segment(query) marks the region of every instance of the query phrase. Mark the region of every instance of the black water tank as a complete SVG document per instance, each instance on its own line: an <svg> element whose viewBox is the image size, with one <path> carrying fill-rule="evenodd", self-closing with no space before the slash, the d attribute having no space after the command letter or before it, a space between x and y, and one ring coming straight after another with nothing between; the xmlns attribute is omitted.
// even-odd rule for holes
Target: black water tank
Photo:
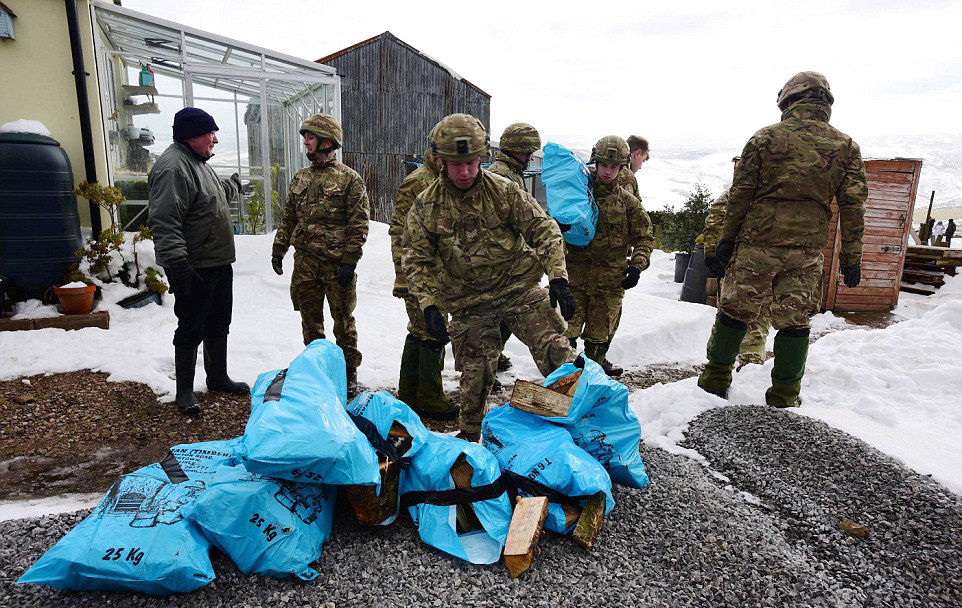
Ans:
<svg viewBox="0 0 962 608"><path fill-rule="evenodd" d="M0 133L0 274L9 278L8 295L17 300L42 297L46 290L62 278L70 265L80 259L74 254L83 246L71 166L68 156L56 140L43 135L23 133Z"/></svg>

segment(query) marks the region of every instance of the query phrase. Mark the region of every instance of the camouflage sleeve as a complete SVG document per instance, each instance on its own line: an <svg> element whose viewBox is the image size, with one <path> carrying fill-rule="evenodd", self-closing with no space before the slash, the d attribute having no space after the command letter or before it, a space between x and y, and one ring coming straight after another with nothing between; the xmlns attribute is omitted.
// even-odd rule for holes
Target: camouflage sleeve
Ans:
<svg viewBox="0 0 962 608"><path fill-rule="evenodd" d="M643 208L640 200L636 197L632 196L629 201L627 211L628 228L630 245L632 249L630 264L642 270L646 269L650 263L650 258L654 243L652 224L650 218Z"/></svg>
<svg viewBox="0 0 962 608"><path fill-rule="evenodd" d="M294 230L297 224L297 217L296 200L289 187L288 195L284 207L282 219L276 232L272 250L272 256L277 257L284 257L291 244L291 238Z"/></svg>
<svg viewBox="0 0 962 608"><path fill-rule="evenodd" d="M728 205L728 191L725 191L710 207L706 219L703 234L703 242L705 250L705 256L710 257L714 256L724 223Z"/></svg>
<svg viewBox="0 0 962 608"><path fill-rule="evenodd" d="M723 226L720 232L719 240L736 240L745 217L754 199L760 176L761 159L759 135L755 134L746 144L741 155L741 161L736 168L732 186L728 192L728 205Z"/></svg>
<svg viewBox="0 0 962 608"><path fill-rule="evenodd" d="M851 157L845 168L845 173L841 184L836 193L836 198L839 210L841 231L841 249L840 253L843 263L850 264L860 263L862 252L862 242L864 230L864 219L865 203L868 195L867 184L864 166L859 147L856 143L852 141L852 152Z"/></svg>
<svg viewBox="0 0 962 608"><path fill-rule="evenodd" d="M362 255L362 248L367 238L369 226L369 200L362 177L354 175L345 194L346 198L347 224L345 232L344 248L341 259L342 263L356 265Z"/></svg>
<svg viewBox="0 0 962 608"><path fill-rule="evenodd" d="M510 220L530 247L534 250L550 280L557 278L568 278L565 260L563 239L557 222L540 207L532 197L514 184L508 189L509 215Z"/></svg>
<svg viewBox="0 0 962 608"><path fill-rule="evenodd" d="M417 195L420 185L417 180L405 180L399 187L396 195L393 216L388 231L391 242L392 256L395 267L396 279L404 280L401 257L403 246L402 238L406 227L407 216Z"/></svg>
<svg viewBox="0 0 962 608"><path fill-rule="evenodd" d="M419 200L415 200L407 216L405 235L407 246L403 251L402 262L404 273L408 278L411 286L411 291L417 298L422 310L432 305L439 305L439 285L437 243L436 236L427 229L423 220L423 206Z"/></svg>

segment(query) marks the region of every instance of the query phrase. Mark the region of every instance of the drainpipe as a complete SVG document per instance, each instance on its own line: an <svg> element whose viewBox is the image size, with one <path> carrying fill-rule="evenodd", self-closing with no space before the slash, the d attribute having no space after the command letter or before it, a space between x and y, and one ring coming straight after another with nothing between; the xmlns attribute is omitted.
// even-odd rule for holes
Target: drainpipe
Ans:
<svg viewBox="0 0 962 608"><path fill-rule="evenodd" d="M96 166L95 162L89 104L85 79L89 74L85 71L78 16L76 5L76 0L65 0L66 11L72 58L80 122L86 181L92 184L97 182ZM102 229L99 205L89 202L92 233L95 239L100 233Z"/></svg>

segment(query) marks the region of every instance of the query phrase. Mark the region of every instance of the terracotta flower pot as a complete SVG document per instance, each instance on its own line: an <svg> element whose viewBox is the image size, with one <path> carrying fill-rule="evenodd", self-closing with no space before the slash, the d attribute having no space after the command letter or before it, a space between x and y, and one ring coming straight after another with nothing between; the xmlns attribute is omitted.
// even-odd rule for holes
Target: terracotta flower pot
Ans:
<svg viewBox="0 0 962 608"><path fill-rule="evenodd" d="M54 287L54 291L59 299L65 314L67 315L88 314L92 311L94 296L96 289L95 285L75 288Z"/></svg>

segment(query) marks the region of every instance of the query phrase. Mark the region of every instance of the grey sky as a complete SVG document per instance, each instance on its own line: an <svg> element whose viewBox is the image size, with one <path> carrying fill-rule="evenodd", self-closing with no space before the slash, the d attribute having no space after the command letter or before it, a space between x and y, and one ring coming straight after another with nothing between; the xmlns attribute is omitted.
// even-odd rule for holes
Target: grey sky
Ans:
<svg viewBox="0 0 962 608"><path fill-rule="evenodd" d="M511 121L533 122L545 137L576 147L588 147L603 134L639 133L661 143L737 141L736 149L758 128L779 119L774 97L780 87L793 73L810 68L828 76L836 97L833 123L857 139L893 134L962 132L962 46L958 42L958 29L962 22L962 2L922 1L705 2L470 2L324 2L301 0L122 0L125 7L299 57L313 60L386 30L441 61L492 95L492 123L495 137Z"/></svg>

